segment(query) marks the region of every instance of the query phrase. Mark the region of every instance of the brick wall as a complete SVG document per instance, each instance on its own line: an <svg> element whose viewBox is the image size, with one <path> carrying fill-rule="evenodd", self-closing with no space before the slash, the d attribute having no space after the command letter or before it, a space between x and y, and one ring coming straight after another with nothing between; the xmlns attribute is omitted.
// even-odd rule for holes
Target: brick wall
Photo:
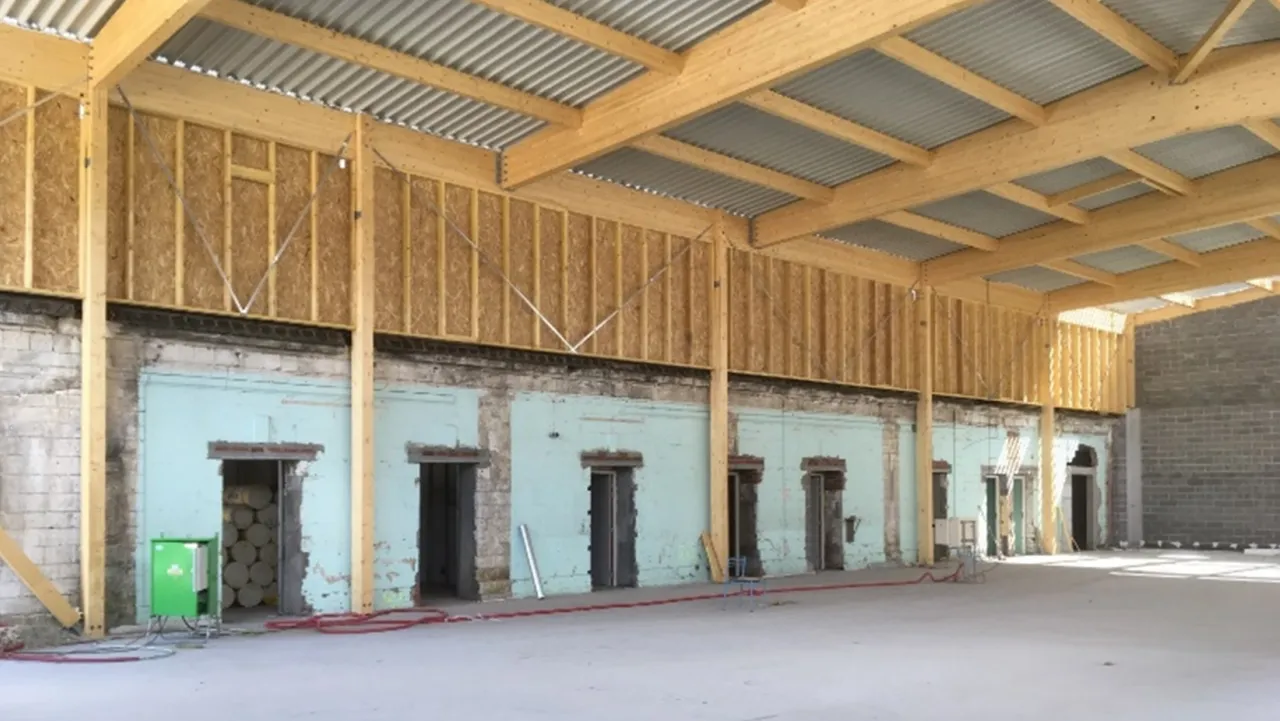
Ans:
<svg viewBox="0 0 1280 721"><path fill-rule="evenodd" d="M1269 299L1137 328L1136 345L1138 403L1142 422L1144 536L1150 541L1280 543L1280 299Z"/></svg>

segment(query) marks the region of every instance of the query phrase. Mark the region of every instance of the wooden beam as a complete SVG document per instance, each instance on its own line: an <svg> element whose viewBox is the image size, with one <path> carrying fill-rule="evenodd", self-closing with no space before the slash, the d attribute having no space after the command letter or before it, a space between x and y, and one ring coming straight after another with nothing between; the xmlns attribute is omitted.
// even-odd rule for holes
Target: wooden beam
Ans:
<svg viewBox="0 0 1280 721"><path fill-rule="evenodd" d="M1140 326L1213 310L1224 308L1273 297L1272 292L1264 289L1254 288L1234 293L1200 299L1190 308L1180 305L1171 305L1157 309L1134 314L1133 323Z"/></svg>
<svg viewBox="0 0 1280 721"><path fill-rule="evenodd" d="M52 615L66 628L74 626L81 618L80 614L24 551L17 541L0 527L0 563L7 566Z"/></svg>
<svg viewBox="0 0 1280 721"><path fill-rule="evenodd" d="M89 47L79 42L47 33L24 29L5 23L0 23L0 79L19 85L30 85L47 89L79 89L88 76Z"/></svg>
<svg viewBox="0 0 1280 721"><path fill-rule="evenodd" d="M82 100L79 176L80 197L79 224L80 289L82 297L81 339L80 502L80 559L82 608L85 636L101 639L106 633L106 498L108 358L107 297L108 147L108 86L102 85L90 90Z"/></svg>
<svg viewBox="0 0 1280 721"><path fill-rule="evenodd" d="M933 498L933 395L934 373L933 336L933 288L923 283L916 297L917 312L916 347L919 394L916 407L915 443L917 552L919 564L924 567L934 565Z"/></svg>
<svg viewBox="0 0 1280 721"><path fill-rule="evenodd" d="M807 0L772 0L773 3L786 9L792 11L799 11L805 7Z"/></svg>
<svg viewBox="0 0 1280 721"><path fill-rule="evenodd" d="M1100 270L1069 259L1050 261L1040 264L1042 267L1079 278L1096 282L1104 285L1113 286L1119 285L1119 278L1116 274Z"/></svg>
<svg viewBox="0 0 1280 721"><path fill-rule="evenodd" d="M1178 67L1179 61L1175 53L1098 0L1052 0L1053 4L1098 34L1154 69L1166 75L1172 75Z"/></svg>
<svg viewBox="0 0 1280 721"><path fill-rule="evenodd" d="M93 39L89 53L89 74L91 87L111 88L123 79L204 8L211 0L125 0L110 16L106 23Z"/></svg>
<svg viewBox="0 0 1280 721"><path fill-rule="evenodd" d="M854 4L843 0L812 0L798 12L772 5L765 7L726 30L701 43L687 53L684 72L675 77L647 74L608 94L587 109L581 129L547 129L505 150L501 168L504 187L516 188L597 157L808 70L875 45L887 37L901 33L967 5L974 0L868 0Z"/></svg>
<svg viewBox="0 0 1280 721"><path fill-rule="evenodd" d="M352 285L351 400L351 465L350 500L352 517L351 560L351 611L358 614L373 611L375 538L374 521L375 489L374 422L374 340L376 284L375 263L375 170L371 119L366 115L357 115L353 145L352 184L352 248L353 254Z"/></svg>
<svg viewBox="0 0 1280 721"><path fill-rule="evenodd" d="M1163 238L1153 238L1137 243L1142 247L1165 256L1182 263L1198 268L1202 263L1200 254L1196 252Z"/></svg>
<svg viewBox="0 0 1280 721"><path fill-rule="evenodd" d="M887 39L878 46L878 51L920 72L990 105L1036 126L1043 126L1047 121L1047 112L1044 107L971 72L951 61L904 38L895 36Z"/></svg>
<svg viewBox="0 0 1280 721"><path fill-rule="evenodd" d="M1201 65L1219 44L1226 35L1252 5L1255 0L1230 0L1228 5L1206 34L1202 37L1195 47L1182 61L1172 80L1176 84L1184 83Z"/></svg>
<svg viewBox="0 0 1280 721"><path fill-rule="evenodd" d="M1048 202L1051 207L1056 207L1075 203L1081 200L1115 190L1136 183L1142 182L1144 178L1131 171L1125 171L1120 173L1088 183L1048 196Z"/></svg>
<svg viewBox="0 0 1280 721"><path fill-rule="evenodd" d="M1006 182L987 188L988 192L1009 201L1076 224L1086 224L1089 220L1089 212L1069 204L1051 204L1048 197L1012 182Z"/></svg>
<svg viewBox="0 0 1280 721"><path fill-rule="evenodd" d="M745 97L742 102L761 111L777 116L816 131L916 166L927 167L932 159L932 153L924 148L910 144L775 92L767 90Z"/></svg>
<svg viewBox="0 0 1280 721"><path fill-rule="evenodd" d="M1098 157L1176 135L1238 124L1248 118L1280 116L1280 93L1275 93L1275 78L1280 69L1280 41L1224 49L1213 54L1195 83L1169 87L1166 77L1153 70L1139 70L1051 104L1050 122L1042 127L1028 129L1024 123L1010 121L976 133L935 150L933 163L926 169L896 164L836 187L836 200L828 205L800 202L758 216L754 222L757 245L770 245L977 190L1076 163L1083 158Z"/></svg>
<svg viewBox="0 0 1280 721"><path fill-rule="evenodd" d="M1243 126L1259 138L1280 150L1280 125L1270 119L1262 118L1254 118L1245 121Z"/></svg>
<svg viewBox="0 0 1280 721"><path fill-rule="evenodd" d="M1253 278L1280 275L1280 254L1274 241L1265 240L1245 243L1203 254L1203 264L1199 269L1171 262L1120 275L1121 285L1115 288L1089 283L1048 293L1048 300L1052 310L1059 311L1096 306L1103 306L1131 300L1158 297L1165 294L1234 283L1241 283Z"/></svg>
<svg viewBox="0 0 1280 721"><path fill-rule="evenodd" d="M519 19L527 23L573 39L581 43L613 55L624 58L653 71L670 75L679 74L683 67L683 58L677 53L665 49L568 10L563 9L544 0L473 0L478 4Z"/></svg>
<svg viewBox="0 0 1280 721"><path fill-rule="evenodd" d="M1040 450L1040 523L1041 553L1053 556L1057 550L1057 528L1054 510L1057 506L1055 445L1056 427L1054 389L1056 381L1062 371L1062 361L1057 352L1057 336L1059 325L1052 317L1046 317L1044 322L1045 336L1044 344L1038 356L1039 378L1038 386L1041 411L1039 428Z"/></svg>
<svg viewBox="0 0 1280 721"><path fill-rule="evenodd" d="M1138 175L1157 189L1167 193L1185 196L1195 194L1195 182L1129 149L1112 152L1107 155L1108 159Z"/></svg>
<svg viewBox="0 0 1280 721"><path fill-rule="evenodd" d="M712 279L709 310L711 341L710 358L711 364L709 406L710 434L709 482L710 534L717 559L727 559L729 546L729 522L728 457L730 450L728 381L729 365L728 352L729 334L728 253L729 244L725 224L722 217L712 229ZM712 569L713 581L722 582L726 568Z"/></svg>
<svg viewBox="0 0 1280 721"><path fill-rule="evenodd" d="M1272 157L1216 174L1201 181L1198 194L1189 198L1174 198L1152 194L1093 212L1093 222L1085 226L1046 226L1003 238L998 251L989 253L967 250L924 262L928 276L938 282L968 277L976 277L1115 248L1173 235L1226 225L1280 213L1280 157Z"/></svg>
<svg viewBox="0 0 1280 721"><path fill-rule="evenodd" d="M1249 225L1269 237L1276 240L1280 240L1280 222L1271 218L1258 218L1248 221Z"/></svg>
<svg viewBox="0 0 1280 721"><path fill-rule="evenodd" d="M907 211L899 211L879 217L880 221L983 251L995 251L999 246L999 240L993 237Z"/></svg>
<svg viewBox="0 0 1280 721"><path fill-rule="evenodd" d="M581 112L577 109L406 54L397 52L380 45L331 31L317 25L237 0L215 0L200 14L205 18L233 28L383 72L407 80L436 88L558 125L573 128L581 124Z"/></svg>
<svg viewBox="0 0 1280 721"><path fill-rule="evenodd" d="M633 147L648 153L690 165L795 196L822 202L829 202L834 192L828 187L707 150L660 135L655 135L635 141Z"/></svg>

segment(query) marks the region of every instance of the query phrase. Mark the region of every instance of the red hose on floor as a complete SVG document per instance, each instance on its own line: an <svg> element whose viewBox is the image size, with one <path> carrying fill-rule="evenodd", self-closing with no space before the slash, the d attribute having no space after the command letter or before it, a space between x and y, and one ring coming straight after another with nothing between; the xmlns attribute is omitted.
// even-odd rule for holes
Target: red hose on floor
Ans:
<svg viewBox="0 0 1280 721"><path fill-rule="evenodd" d="M301 619L283 619L266 622L265 627L272 631L311 630L327 634L369 634L403 630L413 627L444 623L461 623L483 620L502 620L595 611L641 608L719 599L724 596L720 593L706 593L671 598L534 609L474 615L451 615L445 610L434 608L414 608L379 611L365 614L345 613L321 614ZM925 582L939 583L955 581L961 572L958 568L946 576L936 577L931 570L911 580L851 582L821 585L769 588L769 593L778 594L920 585ZM144 659L140 656L74 656L56 653L24 652L20 643L0 649L0 661L26 661L31 662L91 664L136 662ZM728 596L740 596L744 591L739 591Z"/></svg>
<svg viewBox="0 0 1280 721"><path fill-rule="evenodd" d="M301 619L283 619L266 622L266 629L275 631L310 630L328 634L369 634L408 629L412 627L445 623L461 623L484 620L502 620L608 610L630 609L718 599L722 598L722 593L707 593L670 598L534 609L473 615L451 615L445 610L434 608L414 608L378 611L365 614L345 613L321 614ZM768 589L770 594L793 593L918 585L927 581L935 583L956 581L960 572L958 568L947 576L937 577L930 571L910 580L853 582L810 586L793 586ZM743 595L741 590L729 596Z"/></svg>

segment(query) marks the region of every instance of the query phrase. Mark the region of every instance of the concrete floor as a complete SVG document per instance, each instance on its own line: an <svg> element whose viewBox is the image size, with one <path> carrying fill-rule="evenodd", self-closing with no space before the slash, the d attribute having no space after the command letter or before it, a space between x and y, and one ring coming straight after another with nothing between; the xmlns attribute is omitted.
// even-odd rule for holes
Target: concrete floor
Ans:
<svg viewBox="0 0 1280 721"><path fill-rule="evenodd" d="M382 635L339 637L304 632L217 640L207 648L148 663L90 666L0 663L0 717L30 721L84 718L96 721L228 721L437 719L601 721L653 720L792 721L920 719L1050 721L1092 718L1249 721L1276 718L1275 679L1280 671L1279 563L1235 554L1151 553L1098 553L1001 564L983 585L948 584L775 595L755 613L706 601L653 608L435 626ZM660 596L667 591L608 594L608 600ZM868 572L852 578L902 577L911 573Z"/></svg>

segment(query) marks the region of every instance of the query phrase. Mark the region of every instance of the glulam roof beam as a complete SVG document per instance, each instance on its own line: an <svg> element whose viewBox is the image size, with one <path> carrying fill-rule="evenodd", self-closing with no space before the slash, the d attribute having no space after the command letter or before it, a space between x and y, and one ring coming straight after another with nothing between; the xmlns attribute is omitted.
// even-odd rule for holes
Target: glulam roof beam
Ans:
<svg viewBox="0 0 1280 721"><path fill-rule="evenodd" d="M113 87L144 61L190 20L203 10L210 0L125 0L112 14L92 41L89 53L89 83L91 87Z"/></svg>
<svg viewBox="0 0 1280 721"><path fill-rule="evenodd" d="M1053 4L1104 38L1150 67L1166 75L1172 75L1180 64L1175 53L1098 0L1052 0Z"/></svg>

